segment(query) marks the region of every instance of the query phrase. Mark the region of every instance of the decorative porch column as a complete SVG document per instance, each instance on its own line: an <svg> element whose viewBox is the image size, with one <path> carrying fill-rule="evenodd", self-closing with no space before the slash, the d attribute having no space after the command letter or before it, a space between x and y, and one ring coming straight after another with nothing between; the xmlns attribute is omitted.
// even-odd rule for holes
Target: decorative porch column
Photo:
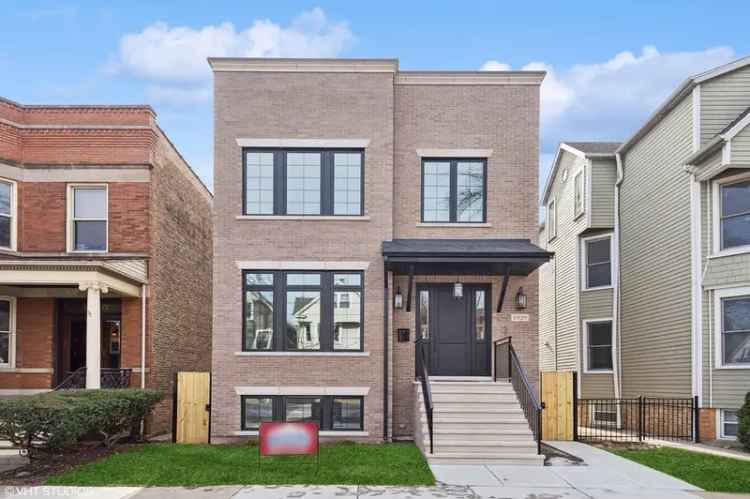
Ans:
<svg viewBox="0 0 750 499"><path fill-rule="evenodd" d="M101 383L101 293L108 293L108 288L97 282L79 283L79 290L87 292L86 321L86 378L85 389L100 389Z"/></svg>

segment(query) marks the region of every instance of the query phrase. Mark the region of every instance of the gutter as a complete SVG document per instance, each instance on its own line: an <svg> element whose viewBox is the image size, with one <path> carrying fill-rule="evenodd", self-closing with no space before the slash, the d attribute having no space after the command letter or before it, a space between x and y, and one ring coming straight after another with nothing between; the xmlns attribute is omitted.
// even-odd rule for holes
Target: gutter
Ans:
<svg viewBox="0 0 750 499"><path fill-rule="evenodd" d="M140 388L145 389L146 361L146 355L145 351L146 347L146 305L147 285L143 284L141 287L141 352L140 365L141 369L140 382Z"/></svg>

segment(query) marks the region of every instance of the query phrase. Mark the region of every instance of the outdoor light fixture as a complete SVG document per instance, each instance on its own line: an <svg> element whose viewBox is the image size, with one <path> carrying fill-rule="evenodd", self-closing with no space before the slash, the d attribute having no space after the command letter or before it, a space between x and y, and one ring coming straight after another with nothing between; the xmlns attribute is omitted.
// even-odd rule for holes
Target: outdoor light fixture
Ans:
<svg viewBox="0 0 750 499"><path fill-rule="evenodd" d="M403 305L403 296L399 287L396 292L394 298L394 307L397 309L402 309Z"/></svg>
<svg viewBox="0 0 750 499"><path fill-rule="evenodd" d="M462 283L456 282L454 285L453 290L453 294L455 298L462 298L463 296L463 287Z"/></svg>
<svg viewBox="0 0 750 499"><path fill-rule="evenodd" d="M517 309L522 310L526 308L527 304L527 297L524 293L522 287L520 287L515 297L515 304Z"/></svg>

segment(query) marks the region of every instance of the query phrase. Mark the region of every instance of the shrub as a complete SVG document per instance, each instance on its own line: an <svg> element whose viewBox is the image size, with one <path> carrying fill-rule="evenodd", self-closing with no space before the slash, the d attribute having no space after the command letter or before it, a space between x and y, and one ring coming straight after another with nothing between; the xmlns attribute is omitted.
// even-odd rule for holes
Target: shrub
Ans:
<svg viewBox="0 0 750 499"><path fill-rule="evenodd" d="M87 435L97 434L102 437L104 445L109 447L121 439L131 435L133 430L162 397L160 392L152 390L127 389L115 390L81 390L59 391L29 396L19 396L0 399L0 438L8 440L14 444L33 453L37 451L55 451L76 443Z"/></svg>
<svg viewBox="0 0 750 499"><path fill-rule="evenodd" d="M743 405L738 412L738 439L746 450L750 451L750 392L746 394L744 406Z"/></svg>

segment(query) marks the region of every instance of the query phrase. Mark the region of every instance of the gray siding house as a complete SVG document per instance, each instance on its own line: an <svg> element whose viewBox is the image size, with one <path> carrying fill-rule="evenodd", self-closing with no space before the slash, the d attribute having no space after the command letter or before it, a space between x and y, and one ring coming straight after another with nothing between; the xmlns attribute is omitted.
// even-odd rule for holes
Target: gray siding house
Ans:
<svg viewBox="0 0 750 499"><path fill-rule="evenodd" d="M543 195L548 218L541 238L557 258L540 269L540 364L543 369L569 369L578 371L581 397L700 397L702 438L734 438L737 430L736 412L750 388L750 56L687 79L631 138L618 147L608 144L562 144ZM586 279L600 278L596 266L610 267L610 286L587 291ZM577 200L576 168L596 170L597 160L608 167L585 175L584 200ZM609 220L609 255L605 244L595 242ZM589 212L577 219L575 206L582 206ZM609 194L597 194L597 184ZM609 155L597 157L603 147Z"/></svg>

